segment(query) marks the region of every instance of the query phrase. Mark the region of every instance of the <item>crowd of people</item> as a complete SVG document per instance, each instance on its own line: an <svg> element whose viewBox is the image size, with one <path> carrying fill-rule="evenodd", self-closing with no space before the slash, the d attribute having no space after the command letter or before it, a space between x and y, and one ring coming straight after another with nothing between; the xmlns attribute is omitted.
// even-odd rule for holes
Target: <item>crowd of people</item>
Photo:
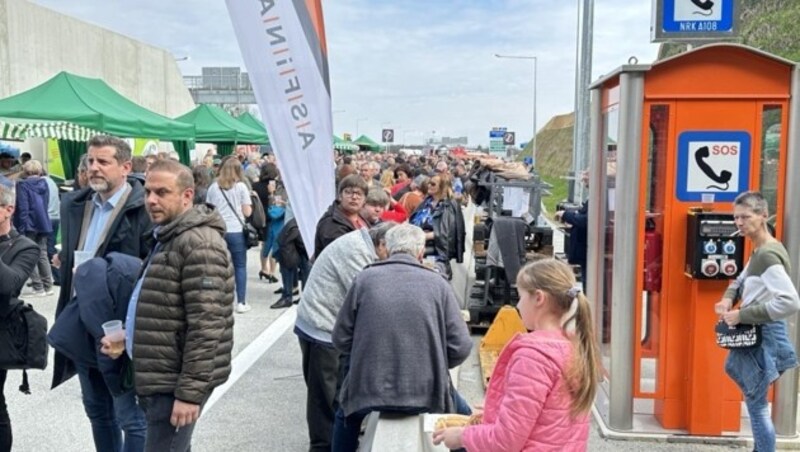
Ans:
<svg viewBox="0 0 800 452"><path fill-rule="evenodd" d="M73 189L61 196L38 160L18 162L0 154L0 314L22 298L50 295L59 287L56 318L47 338L55 350L53 389L77 375L96 451L189 451L194 427L213 390L227 380L231 371L234 313L246 314L251 308L247 295L248 230L256 228L261 241L259 283L280 284L272 309L287 308L299 302L294 330L302 355L310 451L356 451L363 418L376 411L409 415L426 412L471 414L474 425L436 429L432 441L468 451L586 450L590 413L601 374L590 306L570 266L553 258L525 264L516 276L520 316L529 333L513 339L500 354L483 406L471 407L455 388L448 371L468 358L474 346L451 284L451 261L461 262L466 245L462 205L468 201L467 162L447 157L382 154L336 155L336 198L317 222L313 256L309 257L274 157L239 147L233 155L219 158L211 152L190 169L168 154L135 158L126 142L110 136L94 136L79 163ZM733 283L716 309L729 325L747 322L762 325L764 340L757 350L729 354L726 370L744 391L758 450L773 450L775 439L766 407L767 388L779 373L798 364L781 319L799 310L800 304L787 273L787 251L766 231L766 204L760 195L749 193L737 198L734 209L738 229L757 246L746 275ZM0 452L11 451L12 429L3 394L0 390ZM753 359L763 363L761 381L749 379ZM118 335L105 329L114 320L125 326ZM745 300L741 308L731 307L737 295ZM0 370L0 389L5 386L6 370Z"/></svg>

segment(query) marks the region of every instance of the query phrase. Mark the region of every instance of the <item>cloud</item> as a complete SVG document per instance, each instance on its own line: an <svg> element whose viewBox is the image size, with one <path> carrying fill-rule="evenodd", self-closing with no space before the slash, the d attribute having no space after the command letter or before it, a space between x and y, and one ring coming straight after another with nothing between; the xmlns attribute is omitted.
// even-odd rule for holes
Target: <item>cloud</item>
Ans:
<svg viewBox="0 0 800 452"><path fill-rule="evenodd" d="M538 56L537 120L539 128L553 115L572 111L574 102L577 1L527 0L451 0L443 1L337 0L323 2L329 53L333 109L346 111L334 115L334 132L355 132L358 118L358 132L377 138L382 127L395 128L397 138L420 143L423 138L468 135L471 145L488 144L488 130L495 125L515 130L521 142L530 138L533 127L533 61L527 60L496 59L494 53ZM235 66L243 64L223 0L143 0L133 3L120 0L83 0L77 3L60 0L35 0L39 4L168 50L177 57L190 56L192 60L179 63L186 75L198 74L202 66ZM643 63L652 61L658 47L649 44L650 3L625 0L606 0L596 3L594 27L594 55L593 80L625 63L633 54Z"/></svg>

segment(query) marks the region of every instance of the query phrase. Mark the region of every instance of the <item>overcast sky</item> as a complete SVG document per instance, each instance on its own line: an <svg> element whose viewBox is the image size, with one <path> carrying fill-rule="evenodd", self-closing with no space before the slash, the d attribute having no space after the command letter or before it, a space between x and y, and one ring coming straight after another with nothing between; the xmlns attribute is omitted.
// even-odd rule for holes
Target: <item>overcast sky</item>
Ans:
<svg viewBox="0 0 800 452"><path fill-rule="evenodd" d="M493 58L494 53L538 56L538 125L539 129L554 115L573 111L578 0L329 0L323 2L328 46L333 105L334 115L334 133L365 133L379 141L381 128L395 128L396 142L421 143L432 136L468 136L471 146L488 145L488 130L497 125L517 132L518 142L529 141L533 127L533 61ZM33 0L39 4L172 52L178 58L189 56L191 60L178 62L184 75L198 74L203 66L244 66L223 0ZM637 0L595 0L593 80L625 63L633 55L642 63L653 62L658 46L649 43L650 1Z"/></svg>

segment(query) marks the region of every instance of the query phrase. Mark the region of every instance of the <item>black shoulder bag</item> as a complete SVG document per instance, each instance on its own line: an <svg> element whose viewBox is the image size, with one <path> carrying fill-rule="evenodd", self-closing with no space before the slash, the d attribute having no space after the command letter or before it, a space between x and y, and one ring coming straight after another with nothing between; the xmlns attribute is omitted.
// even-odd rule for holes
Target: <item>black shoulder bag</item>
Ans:
<svg viewBox="0 0 800 452"><path fill-rule="evenodd" d="M222 187L218 186L220 191L227 203L229 207L232 211L242 226L243 232L245 239L246 245L248 249L258 246L260 240L258 232L252 225L244 222L239 216L236 210L232 205L225 193L225 191Z"/></svg>
<svg viewBox="0 0 800 452"><path fill-rule="evenodd" d="M735 326L730 326L721 318L715 327L716 342L718 346L727 349L744 349L758 347L761 343L762 337L760 325L750 324L739 324ZM740 286L738 294L742 294L742 289ZM742 280L742 285L744 283L745 276Z"/></svg>
<svg viewBox="0 0 800 452"><path fill-rule="evenodd" d="M43 370L47 367L48 347L46 338L47 330L47 321L45 317L35 311L32 305L13 297L9 302L9 307L0 319L0 369L12 370L19 369L23 370L23 382L19 388L22 393L30 394L26 369L39 369ZM12 247L17 238L13 238L0 254L0 259Z"/></svg>
<svg viewBox="0 0 800 452"><path fill-rule="evenodd" d="M735 326L730 326L726 324L724 320L720 320L715 326L716 342L718 346L727 349L742 349L758 347L761 343L762 338L760 325L744 324L739 324Z"/></svg>

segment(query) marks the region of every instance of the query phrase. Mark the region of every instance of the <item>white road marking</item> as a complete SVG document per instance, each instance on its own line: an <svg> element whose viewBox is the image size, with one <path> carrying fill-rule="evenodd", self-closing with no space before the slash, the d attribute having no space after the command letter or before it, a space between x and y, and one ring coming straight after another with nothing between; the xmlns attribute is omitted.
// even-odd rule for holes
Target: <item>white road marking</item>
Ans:
<svg viewBox="0 0 800 452"><path fill-rule="evenodd" d="M295 324L296 316L296 306L293 306L284 313L273 322L253 341L233 359L231 373L226 383L214 389L213 393L203 408L203 414L209 411L225 394L255 363L259 359L270 349L285 332Z"/></svg>

